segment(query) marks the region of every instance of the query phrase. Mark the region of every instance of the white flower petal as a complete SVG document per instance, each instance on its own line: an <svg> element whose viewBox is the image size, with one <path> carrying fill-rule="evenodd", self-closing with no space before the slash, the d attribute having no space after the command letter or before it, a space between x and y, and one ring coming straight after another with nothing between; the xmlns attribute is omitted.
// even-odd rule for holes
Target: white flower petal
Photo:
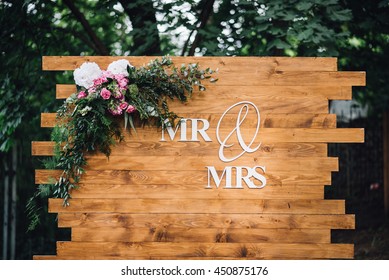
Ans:
<svg viewBox="0 0 389 280"><path fill-rule="evenodd" d="M87 89L93 86L93 82L94 80L102 75L102 72L100 68L96 63L92 62L85 62L78 68L73 72L74 79L76 84Z"/></svg>
<svg viewBox="0 0 389 280"><path fill-rule="evenodd" d="M127 66L133 67L128 60L124 59L120 59L120 60L115 61L110 64L107 69L107 71L109 71L115 75L118 74L122 74L128 76Z"/></svg>

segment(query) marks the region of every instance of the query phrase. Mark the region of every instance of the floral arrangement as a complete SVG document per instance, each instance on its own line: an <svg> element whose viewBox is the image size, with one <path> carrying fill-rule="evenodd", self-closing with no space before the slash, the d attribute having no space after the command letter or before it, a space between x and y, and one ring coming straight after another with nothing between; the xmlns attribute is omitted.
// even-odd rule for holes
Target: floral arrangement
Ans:
<svg viewBox="0 0 389 280"><path fill-rule="evenodd" d="M37 191L26 206L31 220L30 229L34 228L39 222L39 217L37 213L36 198L42 196L60 198L64 199L64 206L68 206L71 190L76 188L84 171L84 167L87 163L84 153L100 151L108 157L111 152L111 146L123 138L119 117L124 119L125 130L129 124L135 131L134 118L145 121L152 118L156 120L157 125L175 125L175 120L180 117L168 109L168 99L177 99L185 103L197 86L200 91L206 90L201 80L207 79L211 82L217 82L211 75L214 71L209 68L202 70L198 64L183 65L176 67L168 56L161 59L155 59L145 66L137 68L131 65L128 60L122 59L112 62L106 70L102 70L95 62L86 62L74 71L74 79L77 86L77 92L71 95L57 111L57 124L52 133L52 140L56 143L54 157L46 161L45 168L64 170L58 180L53 179L51 184L40 185Z"/></svg>

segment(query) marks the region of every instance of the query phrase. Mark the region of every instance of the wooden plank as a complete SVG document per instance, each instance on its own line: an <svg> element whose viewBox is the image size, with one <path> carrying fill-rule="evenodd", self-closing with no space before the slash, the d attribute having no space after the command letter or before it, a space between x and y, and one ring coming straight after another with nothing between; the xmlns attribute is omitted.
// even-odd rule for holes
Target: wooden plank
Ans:
<svg viewBox="0 0 389 280"><path fill-rule="evenodd" d="M62 228L71 227L75 228L80 227L84 227L115 228L119 227L130 228L139 228L143 227L152 228L164 227L173 228L219 228L270 229L295 229L299 228L312 229L355 229L355 215L350 214L344 215L332 215L326 214L322 215L292 214L198 214L135 214L113 213L64 213L62 212L58 214L58 226Z"/></svg>
<svg viewBox="0 0 389 280"><path fill-rule="evenodd" d="M210 95L213 96L221 94L227 98L233 100L237 98L247 99L260 96L267 97L276 96L280 98L290 97L291 98L322 98L330 100L352 100L352 88L349 86L300 86L296 85L288 86L232 86L208 85L205 92L201 92L195 88L192 96L195 98L199 95L204 96ZM75 84L56 84L56 99L65 99L77 91Z"/></svg>
<svg viewBox="0 0 389 280"><path fill-rule="evenodd" d="M206 191L202 185L119 185L81 184L79 188L71 192L72 198L127 198L140 199L144 198L153 199L173 199L177 198L190 199L235 199L238 197L241 199L252 199L254 194L249 188L239 189L231 189L227 191L224 189L218 189L214 188ZM261 189L261 191L255 194L257 198L264 199L324 199L324 186L301 186L292 185L288 186L281 186Z"/></svg>
<svg viewBox="0 0 389 280"><path fill-rule="evenodd" d="M248 260L257 260L257 258L247 257L243 258L233 257L209 257L205 258L201 257L180 257L179 260L197 260L195 261L204 260L243 260L247 261ZM55 256L55 260L79 260L80 258L76 256L68 255L66 256ZM151 257L147 260L171 260L175 258L169 257ZM109 258L105 258L103 259L116 260L123 260L123 258L119 256L110 256ZM324 258L310 258L306 256L307 257L302 257L298 259L300 260L321 260ZM293 258L284 257L283 260L293 260ZM86 259L94 259L91 255L90 257Z"/></svg>
<svg viewBox="0 0 389 280"><path fill-rule="evenodd" d="M258 141L253 143L253 147L263 142L266 143L289 143L302 142L325 143L362 143L364 140L364 128L339 128L335 129L327 128L287 128L261 128L257 136ZM161 128L153 127L138 128L136 134L130 131L127 131L123 133L126 137L127 142L140 141L142 140L160 142L162 135ZM256 128L242 128L241 131L242 135L247 135L252 137L255 133ZM214 141L216 141L216 127L210 127L206 132L209 137ZM229 134L232 129L222 128L219 131L221 137ZM170 141L168 134L166 132L165 139ZM230 142L234 142L235 139L232 136ZM235 143L239 143L236 140Z"/></svg>
<svg viewBox="0 0 389 280"><path fill-rule="evenodd" d="M196 150L196 154L200 156L205 156L216 152L219 148L219 144L215 142L174 142L132 141L130 142L124 141L112 147L112 156L120 155L123 156L188 156L193 155L193 150ZM274 143L270 144L266 143L262 143L261 147L256 151L255 155L261 158L272 157L278 157L282 158L287 157L327 157L327 144L321 143L299 143ZM32 155L37 156L48 156L53 155L54 142L48 141L32 141ZM240 147L236 145L228 149L232 153L241 151Z"/></svg>
<svg viewBox="0 0 389 280"><path fill-rule="evenodd" d="M336 115L332 114L262 114L261 119L260 126L264 128L336 128ZM209 121L211 127L216 127L221 116L221 114L185 114L185 118L192 118L205 119ZM56 123L56 113L41 113L41 127L54 127ZM231 116L223 118L223 124L228 126L236 124L236 117ZM244 122L247 125L251 125L255 127L257 124L257 118L253 118L247 117ZM188 127L191 127L192 123L189 120L187 123Z"/></svg>
<svg viewBox="0 0 389 280"><path fill-rule="evenodd" d="M227 71L242 71L242 67L248 71L265 71L270 73L278 71L337 71L337 58L311 57L218 57L214 56L212 57L171 57L173 62L179 66L183 63L199 63L201 67L210 67L214 69L218 68ZM88 61L97 63L102 69L106 69L110 63L119 59L125 59L129 60L131 64L138 67L146 64L152 60L162 58L157 56L82 56L42 56L42 69L51 71L66 70L74 70L83 63Z"/></svg>
<svg viewBox="0 0 389 280"><path fill-rule="evenodd" d="M86 242L200 242L235 243L253 242L270 243L330 243L331 239L331 233L329 229L238 229L216 228L194 228L182 229L161 227L159 228L136 228L132 229L126 228L76 228L72 229L72 233L71 240L79 242L85 241Z"/></svg>
<svg viewBox="0 0 389 280"><path fill-rule="evenodd" d="M57 242L57 253L59 257L66 256L76 256L82 258L88 258L105 259L111 257L116 257L142 259L149 259L153 257L170 257L179 259L182 257L201 257L205 258L212 257L248 257L262 259L283 259L286 257L299 259L308 255L312 258L353 258L354 252L354 245L350 244L293 244L251 243L188 243L154 242L132 243L98 242Z"/></svg>
<svg viewBox="0 0 389 280"><path fill-rule="evenodd" d="M224 170L226 163L222 162L216 153L212 156L168 156L164 157L158 156L134 156L130 159L126 156L111 156L108 158L105 156L92 156L88 157L88 163L87 170L177 170L178 161L180 165L180 171L187 171L196 170L203 171L206 166L214 166L216 170ZM282 159L278 158L259 158L254 154L249 154L234 161L234 166L253 166L257 165L266 166L266 170L279 171L297 171L301 170L314 171L338 171L338 158L306 158L308 157Z"/></svg>
<svg viewBox="0 0 389 280"><path fill-rule="evenodd" d="M181 184L187 185L199 184L205 187L208 182L208 172L204 166L204 171L144 171L108 170L100 171L90 170L83 175L81 183L90 184L125 184L146 185L170 184L174 185ZM331 172L305 171L297 171L293 172L285 171L271 171L267 170L266 174L262 175L267 179L267 187L270 187L294 184L299 185L313 185L317 184L326 185L331 185ZM52 183L54 179L58 179L62 172L61 170L36 170L35 175L35 184L45 184ZM234 173L232 176L232 182L236 182ZM225 179L223 177L220 186L223 186ZM254 181L255 184L260 184L260 182ZM213 181L210 185L214 187Z"/></svg>
<svg viewBox="0 0 389 280"><path fill-rule="evenodd" d="M31 144L31 154L34 156L51 156L53 155L55 143L51 141L32 141Z"/></svg>
<svg viewBox="0 0 389 280"><path fill-rule="evenodd" d="M281 142L285 143L302 142L325 143L362 143L364 140L364 128L339 128L335 129L325 128L320 129L316 128L261 128L257 136L258 141L253 143L253 147L261 142L268 143L276 143ZM146 127L142 129L137 129L136 135L130 131L124 132L127 142L132 141L146 140L151 141L160 141L162 137L161 128L151 127ZM242 135L252 136L255 135L255 128L242 128L241 131ZM216 141L216 127L211 127L206 131L212 141ZM219 131L221 137L228 135L232 129L222 128ZM237 139L235 139L233 135L230 139L230 143L238 143ZM165 139L170 141L169 137L166 132Z"/></svg>
<svg viewBox="0 0 389 280"><path fill-rule="evenodd" d="M58 260L58 256L56 255L34 255L33 258L33 260Z"/></svg>
<svg viewBox="0 0 389 280"><path fill-rule="evenodd" d="M260 72L247 72L243 69L235 72L226 73L221 70L218 74L211 75L218 80L216 85L223 86L297 86L295 85L304 86L340 86L344 87L357 86L365 86L365 72L352 71L332 72L293 71L283 72L282 71L274 73ZM206 79L203 83L206 87L210 84Z"/></svg>
<svg viewBox="0 0 389 280"><path fill-rule="evenodd" d="M293 114L302 112L316 114L324 114L328 113L328 100L321 97L314 98L316 99L306 97L294 98L274 96L270 97L260 97L254 96L247 98L237 95L233 98L230 99L225 96L221 97L216 95L206 97L194 96L189 101L184 103L176 100L168 102L169 104L169 109L183 117L189 112L194 112L202 114L211 112L215 114L221 114L225 112L225 110L235 103L249 100L255 104L257 104L262 113L267 114ZM214 102L214 99L218 99L218 102ZM208 96L213 93L208 92Z"/></svg>
<svg viewBox="0 0 389 280"><path fill-rule="evenodd" d="M68 207L63 207L63 199L49 199L49 212L53 213L64 212L91 212L98 213L109 212L132 213L201 213L205 214L210 213L231 213L242 214L247 213L264 214L268 214L272 213L277 214L285 213L296 214L344 214L345 208L344 201L340 200L265 200L261 199L243 200L238 199L234 200L218 200L174 199L79 199L73 198Z"/></svg>
<svg viewBox="0 0 389 280"><path fill-rule="evenodd" d="M175 100L169 102L169 109L183 117L189 112L204 113L216 113L223 114L230 106L240 102L249 100L250 101L257 105L262 114L292 114L304 112L307 113L319 113L324 114L328 113L328 100L325 98L316 97L315 99L307 97L295 98L274 96L270 97L253 96L247 98L236 93L235 92L235 97L229 98L223 95L214 95L208 91L205 98L194 94L190 101L185 103ZM214 102L216 98L219 102Z"/></svg>

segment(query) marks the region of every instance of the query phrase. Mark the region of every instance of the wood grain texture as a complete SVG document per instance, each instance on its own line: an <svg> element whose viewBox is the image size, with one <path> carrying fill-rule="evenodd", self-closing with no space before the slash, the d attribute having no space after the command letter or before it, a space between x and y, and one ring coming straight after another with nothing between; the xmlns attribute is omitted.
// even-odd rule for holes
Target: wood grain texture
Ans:
<svg viewBox="0 0 389 280"><path fill-rule="evenodd" d="M196 89L195 88L192 96L195 98L200 94L203 96L213 96L220 94L231 100L238 98L245 99L243 98L262 97L277 96L280 98L310 98L314 99L317 98L321 99L324 98L330 100L352 100L352 88L349 86L301 86L297 85L287 86L227 86L212 85L212 84L207 86L205 92L201 92ZM56 99L66 99L72 94L76 92L76 86L71 84L56 84Z"/></svg>
<svg viewBox="0 0 389 280"><path fill-rule="evenodd" d="M362 143L364 140L364 128L344 128L330 129L324 128L320 129L314 128L264 128L259 130L257 137L258 141L253 143L255 145L263 142L272 143L282 142L285 143L302 142L325 143ZM161 140L161 129L149 127L146 127L141 130L139 129L136 134L129 132L124 133L126 137L126 141L153 140L157 142ZM210 127L206 132L213 141L216 141L216 128ZM250 128L248 129L242 128L242 135L247 135L252 136L255 132L255 128ZM221 137L228 135L231 129L222 128L220 131ZM237 142L233 135L231 138L231 142ZM166 135L165 139L167 140L169 136Z"/></svg>
<svg viewBox="0 0 389 280"><path fill-rule="evenodd" d="M352 98L352 87L365 85L365 72L337 72L337 58L237 57L172 57L175 64L199 62L200 67L220 68L218 73L212 75L220 80L214 85L205 80L206 92L195 91L188 103L170 101L170 109L187 119L204 119L211 124L206 132L212 141L207 143L199 134L199 142L186 142L179 139L180 131L173 140L164 132L166 141L161 141L163 130L152 125L143 126L136 121L136 134L131 131L124 131L125 140L113 147L109 160L100 153L86 153L88 163L78 188L71 191L70 207L64 207L61 199L49 199L49 212L58 213L58 227L72 227L72 242L58 242L56 256L36 256L35 259L307 259L352 258L354 253L353 244L331 244L331 229L355 229L355 215L345 214L345 201L324 199L324 185L331 185L331 171L338 171L338 159L328 157L327 143L363 143L364 131L358 128L336 128L336 116L328 113L328 100ZM246 153L231 163L222 162L219 158L220 145L216 135L216 128L221 117L227 108L240 101L252 101L258 106L261 116L259 133L251 147L261 146L253 153ZM218 188L211 179L211 188L206 188L209 180L206 166L214 166L220 177L225 166L266 166L266 172L259 171L268 180L264 189L250 189L244 182L241 189L223 188L225 177ZM113 61L124 57L43 57L42 66L44 70L54 71L73 70L86 61L95 61L103 70ZM235 107L223 119L219 135L223 140L236 127L238 111ZM249 113L240 128L244 139L250 141L256 133L257 117ZM32 142L32 154L38 156L53 156L54 143L49 141ZM61 170L35 170L35 184L49 183L61 174ZM223 151L228 158L243 152L236 135L232 135L227 141L234 144ZM56 98L66 98L76 91L75 85L57 84ZM41 113L41 126L51 128L56 124L55 113ZM141 66L157 57L126 57L134 66ZM191 120L187 124L187 138L191 139ZM233 171L232 180L234 186L240 179ZM259 180L251 178L252 182L260 184Z"/></svg>
<svg viewBox="0 0 389 280"><path fill-rule="evenodd" d="M301 258L305 258L307 254L312 258L352 258L354 253L354 246L347 244L288 244L280 243L276 244L264 243L190 243L153 242L133 243L101 242L57 242L57 253L59 257L64 256L76 256L80 258L106 259L112 257L130 258L139 259L148 259L162 257L170 257L173 259L184 257L201 257L206 258L211 257L245 257L261 259L268 259Z"/></svg>
<svg viewBox="0 0 389 280"><path fill-rule="evenodd" d="M336 128L336 115L332 114L262 114L261 119L260 126L264 128ZM220 120L221 114L189 114L185 113L185 118L192 118L205 119L209 121L211 127L216 127L219 120ZM41 113L41 127L54 127L56 123L56 113ZM225 117L222 124L229 126L236 124L236 117L230 116L232 117ZM249 117L245 119L245 125L257 126L257 119ZM192 127L192 123L188 120L187 124L189 128Z"/></svg>
<svg viewBox="0 0 389 280"><path fill-rule="evenodd" d="M111 156L108 158L104 156L91 156L87 158L88 162L87 170L161 170L177 170L177 162L180 162L180 171L191 171L193 170L204 171L205 166L214 166L216 170L223 170L228 164L221 162L217 155L207 156L196 156L193 150L193 156L168 156L164 157L158 156L132 156L130 161L127 156ZM305 157L285 159L275 158L260 158L252 154L248 154L234 161L233 166L254 166L258 165L265 166L267 170L274 171L297 171L301 170L312 171L338 171L338 158L311 158Z"/></svg>
<svg viewBox="0 0 389 280"><path fill-rule="evenodd" d="M235 62L234 66L226 67L226 63L222 63L223 67L220 67L219 72L213 76L217 77L224 77L218 81L218 85L251 85L255 86L274 85L278 86L297 85L320 85L343 86L365 86L365 72L353 72L321 71L317 69L304 69L304 67L298 68L280 69L279 66L275 71L274 62L274 58L270 58L270 66L260 69L258 66L250 67L250 58L238 58L240 62ZM100 58L94 57L89 58L85 57L80 58L74 57L44 57L42 63L43 70L73 70L86 61L95 61L103 70L111 62L119 57ZM207 60L207 67L213 67L220 64L220 60L216 59L216 65L212 63L212 59ZM183 58L183 61L192 59L191 62L198 61L201 67L201 62L197 60L199 58ZM138 66L144 64L144 60L139 63L134 59L133 66ZM301 58L284 58L291 61L295 60L296 62ZM254 59L257 64L260 60ZM131 57L127 58L132 61ZM151 60L148 57L147 61ZM304 61L309 61L309 58Z"/></svg>
<svg viewBox="0 0 389 280"><path fill-rule="evenodd" d="M56 255L34 255L33 258L33 260L59 260L58 256Z"/></svg>
<svg viewBox="0 0 389 280"><path fill-rule="evenodd" d="M207 186L208 180L208 172L204 167L204 171L145 171L109 170L99 171L91 170L82 175L82 179L85 184L124 184L139 185L170 184L174 185L181 184L187 184L191 185L196 184ZM331 173L323 171L297 171L293 172L285 171L271 171L267 170L266 174L262 175L268 180L267 187L287 185L289 184L304 185L313 185L318 184L327 185L331 185ZM58 179L62 172L61 170L36 170L35 175L35 184L45 184L52 183L53 179ZM233 183L236 177L233 174L232 181ZM220 185L223 187L224 177ZM260 185L259 181L254 184ZM211 186L215 187L212 182Z"/></svg>
<svg viewBox="0 0 389 280"><path fill-rule="evenodd" d="M206 156L218 150L218 144L214 142L172 142L136 141L127 142L126 140L112 147L112 156L188 156L193 155L193 150L196 150L196 154L199 156ZM323 143L297 143L262 143L260 148L256 151L255 155L261 158L274 157L280 158L301 157L327 157L327 145ZM54 142L48 141L32 141L32 155L37 156L48 156L53 155ZM232 153L234 153L242 150L238 145L235 145L228 150ZM98 153L96 154L102 156L102 154Z"/></svg>
<svg viewBox="0 0 389 280"><path fill-rule="evenodd" d="M75 227L124 228L157 228L161 227L176 228L220 228L277 229L355 229L355 215L348 214L336 215L325 214L321 215L295 214L228 214L165 214L161 213L155 214L135 214L113 213L68 213L60 212L58 215L58 226L63 228L68 227Z"/></svg>
<svg viewBox="0 0 389 280"><path fill-rule="evenodd" d="M246 213L259 214L280 214L284 213L299 214L344 214L345 210L345 206L344 201L338 200L265 200L261 199L243 200L238 199L234 200L220 200L172 199L83 199L72 199L71 205L67 207L63 207L63 201L60 199L49 199L49 212L55 213L62 212L86 212L103 213L108 212L131 213L194 213L203 214L216 213L242 214Z"/></svg>
<svg viewBox="0 0 389 280"><path fill-rule="evenodd" d="M249 71L264 71L270 73L280 71L337 71L337 58L311 57L171 57L174 63L178 65L197 62L202 67L219 68L219 71L242 71L242 66ZM126 59L130 61L132 65L139 67L148 63L152 60L162 57L153 56L107 56L42 56L42 69L50 71L67 70L73 70L80 66L83 62L96 62L102 69L106 68L110 63L119 59Z"/></svg>
<svg viewBox="0 0 389 280"><path fill-rule="evenodd" d="M178 198L189 199L235 199L238 197L241 199L252 199L253 195L261 199L324 199L323 185L311 186L300 186L292 185L280 186L269 188L264 188L259 191L251 190L247 188L239 189L219 189L213 188L205 191L203 185L132 185L128 184L124 185L112 185L90 184L81 184L77 190L73 190L71 194L73 198L120 198L139 199L143 198L152 199L174 199Z"/></svg>
<svg viewBox="0 0 389 280"><path fill-rule="evenodd" d="M132 229L126 228L76 228L72 229L71 240L79 242L85 241L92 242L180 242L235 243L255 242L264 243L330 243L330 236L331 234L329 229L250 229L206 228L192 228L184 229L163 227L149 228L136 228Z"/></svg>

